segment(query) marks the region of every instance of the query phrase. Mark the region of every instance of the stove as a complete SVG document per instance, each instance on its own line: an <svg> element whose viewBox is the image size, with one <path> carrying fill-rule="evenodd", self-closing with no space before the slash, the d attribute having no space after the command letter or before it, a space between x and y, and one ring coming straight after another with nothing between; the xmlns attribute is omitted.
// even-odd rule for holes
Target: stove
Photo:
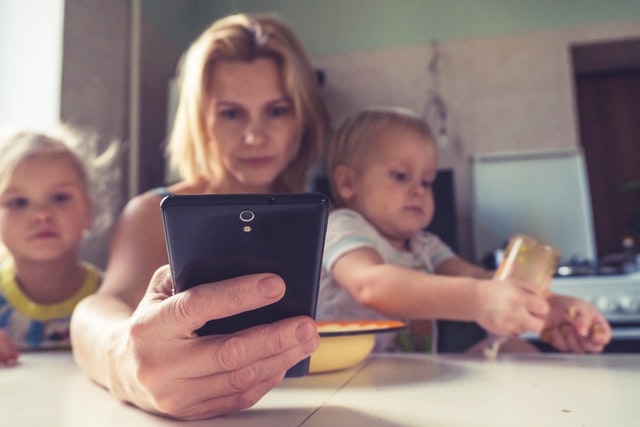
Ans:
<svg viewBox="0 0 640 427"><path fill-rule="evenodd" d="M553 292L561 294L566 294L582 298L594 305L603 312L610 322L640 322L640 272L629 274L556 277L552 281L550 287Z"/></svg>

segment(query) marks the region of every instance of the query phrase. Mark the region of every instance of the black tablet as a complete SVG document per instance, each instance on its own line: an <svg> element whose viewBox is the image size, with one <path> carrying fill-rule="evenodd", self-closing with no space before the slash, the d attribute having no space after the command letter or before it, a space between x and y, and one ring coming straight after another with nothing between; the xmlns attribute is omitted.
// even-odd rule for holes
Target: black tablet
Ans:
<svg viewBox="0 0 640 427"><path fill-rule="evenodd" d="M286 292L281 300L271 305L222 319L211 320L196 332L201 335L224 334L298 315L315 316L322 256L327 220L329 200L321 193L302 193L298 194L236 194L214 195L170 195L164 198L161 203L168 254L174 281L174 292L179 292L198 285L256 273L274 273L280 275L286 283ZM308 372L308 359L290 369L286 376L302 376Z"/></svg>

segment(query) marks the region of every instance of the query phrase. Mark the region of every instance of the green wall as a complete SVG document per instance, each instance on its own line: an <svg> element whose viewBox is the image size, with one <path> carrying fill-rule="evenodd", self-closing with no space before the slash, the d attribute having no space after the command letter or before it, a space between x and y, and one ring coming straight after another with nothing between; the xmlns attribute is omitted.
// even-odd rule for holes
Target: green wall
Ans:
<svg viewBox="0 0 640 427"><path fill-rule="evenodd" d="M428 42L434 39L445 40L482 37L540 30L565 28L598 23L640 20L640 0L377 0L143 0L144 19L153 25L178 47L183 48L212 21L224 15L239 12L268 12L278 14L296 31L311 56L318 56L363 51Z"/></svg>

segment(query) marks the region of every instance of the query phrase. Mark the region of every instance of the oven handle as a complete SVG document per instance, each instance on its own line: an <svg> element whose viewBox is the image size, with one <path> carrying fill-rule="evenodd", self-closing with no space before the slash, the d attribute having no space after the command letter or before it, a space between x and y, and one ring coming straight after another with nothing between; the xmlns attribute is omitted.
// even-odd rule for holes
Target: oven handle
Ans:
<svg viewBox="0 0 640 427"><path fill-rule="evenodd" d="M620 327L612 326L612 339L619 340L635 340L640 339L640 326L636 327Z"/></svg>

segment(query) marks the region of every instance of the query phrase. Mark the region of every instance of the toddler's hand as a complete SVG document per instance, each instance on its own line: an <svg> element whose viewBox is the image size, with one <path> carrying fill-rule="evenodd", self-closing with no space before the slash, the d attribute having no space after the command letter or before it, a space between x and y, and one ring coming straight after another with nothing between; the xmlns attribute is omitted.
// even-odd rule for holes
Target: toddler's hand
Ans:
<svg viewBox="0 0 640 427"><path fill-rule="evenodd" d="M580 354L586 352L601 352L611 339L611 327L600 311L587 302L577 298L561 295L553 295L549 297L551 309L545 323L545 327L541 334L541 340L550 344L559 350L565 352L571 352Z"/></svg>
<svg viewBox="0 0 640 427"><path fill-rule="evenodd" d="M489 332L501 336L516 336L526 332L540 332L544 325L544 319L549 311L549 304L544 298L536 294L536 287L529 283L513 280L483 280L478 283L478 299L476 321Z"/></svg>
<svg viewBox="0 0 640 427"><path fill-rule="evenodd" d="M0 330L0 364L9 365L13 365L17 364L19 354L17 349L4 330Z"/></svg>

